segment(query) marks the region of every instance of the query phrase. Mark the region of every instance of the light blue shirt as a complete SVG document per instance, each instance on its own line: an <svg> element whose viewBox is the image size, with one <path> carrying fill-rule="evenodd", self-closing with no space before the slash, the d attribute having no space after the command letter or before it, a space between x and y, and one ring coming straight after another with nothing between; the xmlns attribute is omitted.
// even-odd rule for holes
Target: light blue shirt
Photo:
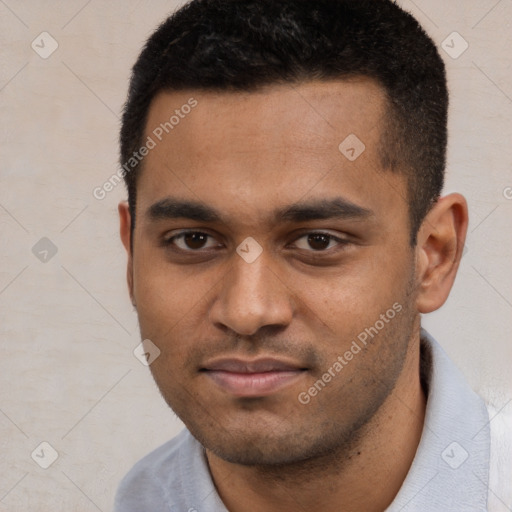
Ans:
<svg viewBox="0 0 512 512"><path fill-rule="evenodd" d="M487 512L490 447L489 415L482 399L472 391L458 370L435 340L422 329L422 360L428 392L425 422L420 442L413 463L401 488L386 512ZM114 512L228 512L216 491L208 468L203 447L185 428L180 434L139 461L124 478L119 487Z"/></svg>

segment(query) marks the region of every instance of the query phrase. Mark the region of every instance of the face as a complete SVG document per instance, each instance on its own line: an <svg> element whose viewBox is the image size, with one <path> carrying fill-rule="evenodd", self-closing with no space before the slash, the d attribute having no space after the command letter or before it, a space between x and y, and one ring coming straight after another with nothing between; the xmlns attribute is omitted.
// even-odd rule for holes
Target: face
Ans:
<svg viewBox="0 0 512 512"><path fill-rule="evenodd" d="M228 461L246 464L279 464L309 459L351 442L387 398L402 370L417 316L414 306L414 252L409 243L409 226L405 177L381 168L378 152L386 100L380 86L364 78L347 81L305 83L298 86L278 85L254 93L164 92L153 99L145 133L157 143L145 157L144 168L138 180L134 251L129 263L129 280L140 323L142 338L151 340L161 351L150 367L164 399L205 447ZM180 119L168 133L157 130L179 109Z"/></svg>

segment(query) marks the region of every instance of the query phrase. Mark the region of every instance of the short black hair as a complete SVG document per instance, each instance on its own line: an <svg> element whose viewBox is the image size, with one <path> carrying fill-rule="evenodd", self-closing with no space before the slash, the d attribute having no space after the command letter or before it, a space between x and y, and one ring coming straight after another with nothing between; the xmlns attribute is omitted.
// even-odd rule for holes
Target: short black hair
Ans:
<svg viewBox="0 0 512 512"><path fill-rule="evenodd" d="M388 105L379 148L383 168L405 173L407 181L412 246L416 244L416 233L424 218L442 191L446 158L448 94L444 64L434 43L411 14L406 12L391 0L191 0L161 24L148 40L133 68L128 96L123 113L120 140L121 165L125 164L142 145L151 100L161 91L181 91L189 89L212 91L255 91L267 85L365 76L375 80L385 91ZM142 161L124 174L134 229L137 178L142 168Z"/></svg>

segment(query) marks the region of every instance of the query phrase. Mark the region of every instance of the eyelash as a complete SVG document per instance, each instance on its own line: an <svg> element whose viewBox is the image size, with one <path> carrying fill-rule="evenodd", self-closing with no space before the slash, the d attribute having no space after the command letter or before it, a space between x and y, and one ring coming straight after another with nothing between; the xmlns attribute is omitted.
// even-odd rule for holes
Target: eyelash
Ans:
<svg viewBox="0 0 512 512"><path fill-rule="evenodd" d="M188 235L195 234L204 235L210 238L214 238L213 236L205 232L192 230L188 230L179 233L168 238L164 238L162 242L165 247L170 247L174 250L185 253L199 253L204 252L204 248L196 249L183 249L175 246L175 241ZM295 242L303 238L313 235L321 235L329 238L329 243L332 241L336 242L338 248L349 244L348 240L337 237L331 234L320 231L312 231L301 234L295 241ZM330 251L334 248L332 247L327 247L329 248L319 250L309 249L301 249L316 255ZM216 248L209 248L210 250Z"/></svg>

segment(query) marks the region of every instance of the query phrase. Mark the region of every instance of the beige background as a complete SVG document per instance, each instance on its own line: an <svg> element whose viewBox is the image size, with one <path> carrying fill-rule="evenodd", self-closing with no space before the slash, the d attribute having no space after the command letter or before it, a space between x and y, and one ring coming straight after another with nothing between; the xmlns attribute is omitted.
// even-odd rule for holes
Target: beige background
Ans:
<svg viewBox="0 0 512 512"><path fill-rule="evenodd" d="M125 98L130 69L146 37L178 3L170 1L28 1L0 0L0 107L1 111L0 264L0 512L34 510L70 511L109 511L118 482L136 460L174 435L182 426L160 397L148 371L131 353L139 342L136 317L126 293L124 252L118 238L117 203L126 196L121 185L99 202L91 193L117 170L119 114ZM470 46L456 59L441 50L447 64L452 97L447 191L461 191L469 200L471 215L470 231L458 281L447 306L424 321L466 375L472 386L494 402L503 414L511 410L512 387L510 378L512 314L511 227L512 198L512 87L512 1L476 0L454 1L404 0L401 4L415 14L439 45L455 30ZM58 459L47 469L40 468L30 455L44 440L58 452ZM58 43L58 49L45 60L30 47L34 39L43 51L40 34L46 30ZM45 262L38 259L31 249L43 236L49 238L59 251ZM446 42L454 53L462 48L459 36L450 36ZM33 457L39 461L49 461L50 449L38 449ZM44 39L44 49L51 48L49 39Z"/></svg>

